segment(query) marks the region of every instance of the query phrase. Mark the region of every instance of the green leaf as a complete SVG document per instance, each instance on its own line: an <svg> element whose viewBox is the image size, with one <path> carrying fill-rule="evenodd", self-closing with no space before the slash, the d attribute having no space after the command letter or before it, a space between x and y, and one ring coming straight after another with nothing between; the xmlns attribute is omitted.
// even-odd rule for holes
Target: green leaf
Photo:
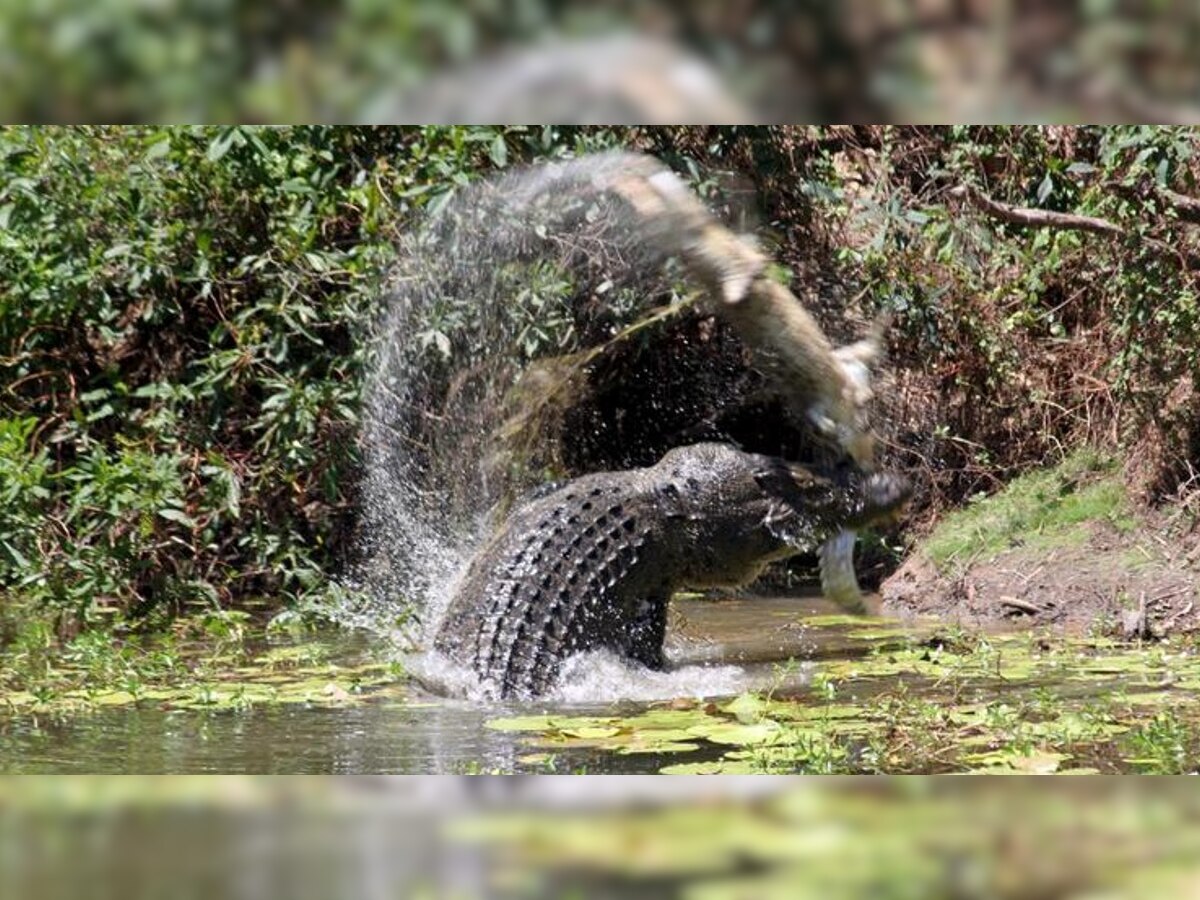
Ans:
<svg viewBox="0 0 1200 900"><path fill-rule="evenodd" d="M485 723L485 727L493 730L505 732L509 731L526 732L524 731L534 732L547 731L553 728L553 718L548 715L535 715L533 716L507 717L490 720Z"/></svg>
<svg viewBox="0 0 1200 900"><path fill-rule="evenodd" d="M722 710L735 716L741 724L752 724L759 721L764 715L767 705L757 694L743 693L725 706Z"/></svg>
<svg viewBox="0 0 1200 900"><path fill-rule="evenodd" d="M692 734L714 743L741 746L750 746L774 742L786 737L779 723L768 720L748 725L736 723L714 721L714 724L696 726L690 730Z"/></svg>
<svg viewBox="0 0 1200 900"><path fill-rule="evenodd" d="M722 760L711 762L679 763L666 766L660 769L660 774L667 775L707 775L756 774L757 770L753 763L748 761Z"/></svg>
<svg viewBox="0 0 1200 900"><path fill-rule="evenodd" d="M243 139L239 131L235 126L224 130L210 143L206 155L207 159L211 162L219 162L235 144L241 145Z"/></svg>
<svg viewBox="0 0 1200 900"><path fill-rule="evenodd" d="M607 725L586 725L577 727L564 727L559 730L564 736L587 740L595 740L616 737L621 731L620 727Z"/></svg>
<svg viewBox="0 0 1200 900"><path fill-rule="evenodd" d="M1054 184L1052 178L1051 173L1047 171L1038 189L1037 194L1037 198L1039 205L1044 204L1047 199L1052 195L1054 188Z"/></svg>
<svg viewBox="0 0 1200 900"><path fill-rule="evenodd" d="M507 146L503 134L497 134L490 144L490 155L493 162L498 168L503 168L507 165L508 157Z"/></svg>
<svg viewBox="0 0 1200 900"><path fill-rule="evenodd" d="M180 509L172 507L166 507L159 510L157 514L162 518L169 521L175 522L190 528L196 527L196 521Z"/></svg>
<svg viewBox="0 0 1200 900"><path fill-rule="evenodd" d="M14 562L21 568L28 569L30 566L28 559L6 540L0 540Z"/></svg>
<svg viewBox="0 0 1200 900"><path fill-rule="evenodd" d="M171 140L169 132L162 132L154 137L152 141L148 146L144 158L145 160L151 161L163 158L169 154L171 147Z"/></svg>
<svg viewBox="0 0 1200 900"><path fill-rule="evenodd" d="M280 186L280 190L289 193L308 195L314 195L315 192L311 184L306 180L302 178L293 178L283 182Z"/></svg>

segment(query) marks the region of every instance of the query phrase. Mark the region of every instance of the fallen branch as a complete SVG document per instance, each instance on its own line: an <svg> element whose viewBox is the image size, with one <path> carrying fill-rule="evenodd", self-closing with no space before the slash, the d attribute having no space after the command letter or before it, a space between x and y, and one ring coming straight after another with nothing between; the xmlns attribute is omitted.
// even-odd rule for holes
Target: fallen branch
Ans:
<svg viewBox="0 0 1200 900"><path fill-rule="evenodd" d="M1039 615L1045 612L1043 608L1033 603L1008 595L998 597L998 602L1003 606L1032 615Z"/></svg>
<svg viewBox="0 0 1200 900"><path fill-rule="evenodd" d="M963 184L950 190L950 196L966 199L978 208L992 216L1008 223L1025 226L1087 231L1093 233L1117 236L1125 235L1125 230L1115 223L1099 218L1039 209L1012 206L993 200L973 186Z"/></svg>
<svg viewBox="0 0 1200 900"><path fill-rule="evenodd" d="M1193 224L1200 224L1200 199L1195 198L1162 188L1157 192L1176 213L1180 220Z"/></svg>

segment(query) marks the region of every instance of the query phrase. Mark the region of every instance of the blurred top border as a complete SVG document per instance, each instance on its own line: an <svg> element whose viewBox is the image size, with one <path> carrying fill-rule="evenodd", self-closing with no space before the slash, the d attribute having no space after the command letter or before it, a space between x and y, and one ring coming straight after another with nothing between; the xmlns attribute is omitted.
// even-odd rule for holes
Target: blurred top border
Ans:
<svg viewBox="0 0 1200 900"><path fill-rule="evenodd" d="M1200 122L1200 5L1173 0L845 0L836 4L814 0L595 0L587 3L568 0L281 0L251 4L233 0L30 0L0 6L0 103L5 121L34 123L241 122L666 124L819 123L1145 122L1183 124Z"/></svg>

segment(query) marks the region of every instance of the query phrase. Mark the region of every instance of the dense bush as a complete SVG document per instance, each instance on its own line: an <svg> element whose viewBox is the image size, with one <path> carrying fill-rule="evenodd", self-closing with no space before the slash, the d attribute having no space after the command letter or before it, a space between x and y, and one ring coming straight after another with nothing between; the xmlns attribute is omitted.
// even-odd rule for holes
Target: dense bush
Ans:
<svg viewBox="0 0 1200 900"><path fill-rule="evenodd" d="M144 614L267 596L273 605L322 592L352 530L356 418L366 351L362 336L405 215L486 169L513 159L566 150L572 137L541 129L303 129L200 128L7 129L0 133L0 594L4 610L47 610L66 623L86 623L114 612Z"/></svg>
<svg viewBox="0 0 1200 900"><path fill-rule="evenodd" d="M928 473L938 506L993 487L1018 471L1063 456L1065 449L1085 440L1126 451L1137 488L1151 499L1168 496L1192 475L1198 456L1200 342L1197 338L1200 259L1200 231L1175 192L1195 197L1200 173L1200 137L1193 128L1107 127L880 129L871 132L867 177L878 180L858 228L867 232L841 252L879 308L895 314L894 355L902 386L891 410L896 437L908 451L902 458ZM1011 222L966 201L962 185L1013 208L1090 216L1112 230L1100 233L1065 224L1033 225Z"/></svg>

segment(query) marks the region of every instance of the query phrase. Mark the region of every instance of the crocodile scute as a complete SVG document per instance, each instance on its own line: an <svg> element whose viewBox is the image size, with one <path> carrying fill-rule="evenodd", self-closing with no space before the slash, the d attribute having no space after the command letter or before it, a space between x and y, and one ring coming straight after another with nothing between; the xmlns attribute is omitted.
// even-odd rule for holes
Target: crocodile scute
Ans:
<svg viewBox="0 0 1200 900"><path fill-rule="evenodd" d="M734 587L752 581L768 563L814 548L844 528L856 528L893 513L908 497L907 481L894 475L850 473L841 478L826 478L778 458L744 452L724 444L708 443L676 448L648 468L585 475L517 508L470 561L434 637L434 647L454 662L473 670L488 694L502 699L539 697L555 685L563 660L576 653L605 647L652 668L661 668L669 597L680 588Z"/></svg>

